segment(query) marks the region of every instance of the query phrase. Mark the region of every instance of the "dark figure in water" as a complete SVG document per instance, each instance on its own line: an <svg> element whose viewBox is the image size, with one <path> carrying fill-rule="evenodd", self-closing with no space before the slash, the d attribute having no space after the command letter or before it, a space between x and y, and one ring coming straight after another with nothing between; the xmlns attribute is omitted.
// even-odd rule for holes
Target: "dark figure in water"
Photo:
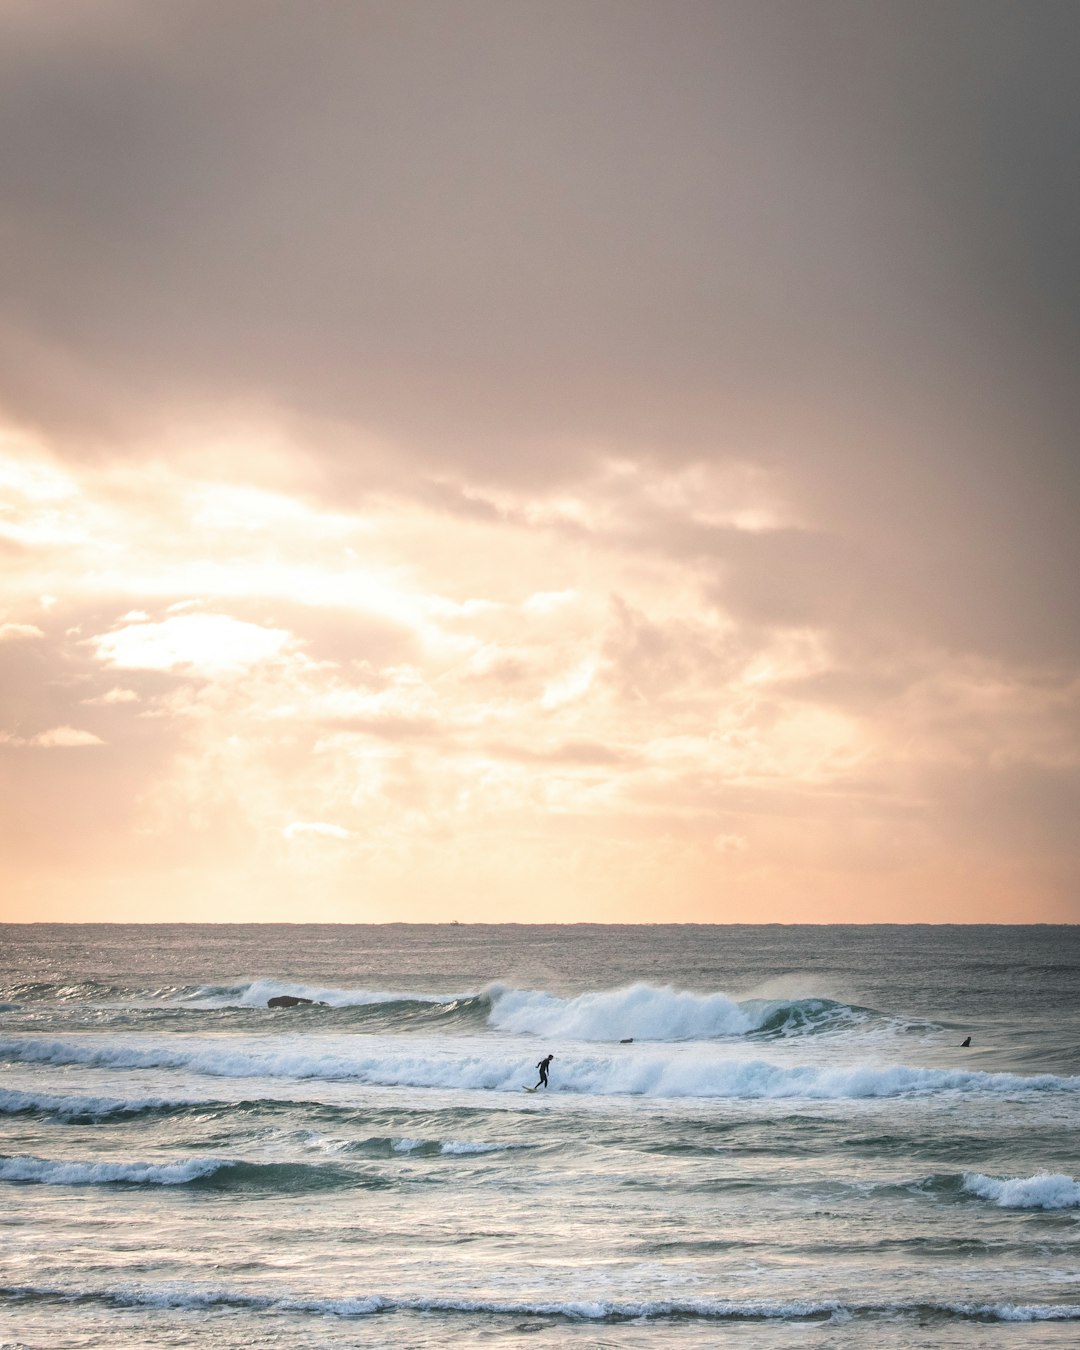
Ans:
<svg viewBox="0 0 1080 1350"><path fill-rule="evenodd" d="M554 1056L550 1054L537 1064L540 1077L535 1090L542 1086L546 1088L548 1085L548 1073L550 1064Z"/></svg>
<svg viewBox="0 0 1080 1350"><path fill-rule="evenodd" d="M971 1036L969 1035L961 1044L961 1048L967 1048L971 1046Z"/></svg>

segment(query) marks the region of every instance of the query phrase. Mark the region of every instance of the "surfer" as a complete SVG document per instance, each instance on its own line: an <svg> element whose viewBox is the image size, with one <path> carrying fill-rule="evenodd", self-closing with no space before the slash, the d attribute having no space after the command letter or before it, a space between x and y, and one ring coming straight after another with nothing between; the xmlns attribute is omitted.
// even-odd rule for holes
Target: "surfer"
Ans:
<svg viewBox="0 0 1080 1350"><path fill-rule="evenodd" d="M967 1048L971 1046L972 1039L970 1035L961 1043L961 1048Z"/></svg>
<svg viewBox="0 0 1080 1350"><path fill-rule="evenodd" d="M539 1080L534 1091L542 1086L546 1088L548 1085L548 1073L550 1064L554 1056L550 1054L537 1064L539 1072Z"/></svg>

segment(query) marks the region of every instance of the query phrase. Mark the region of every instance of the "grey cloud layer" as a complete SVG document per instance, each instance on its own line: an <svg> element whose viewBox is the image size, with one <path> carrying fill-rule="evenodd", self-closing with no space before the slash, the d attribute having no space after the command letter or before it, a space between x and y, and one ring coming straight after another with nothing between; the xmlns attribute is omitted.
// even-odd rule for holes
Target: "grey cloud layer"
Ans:
<svg viewBox="0 0 1080 1350"><path fill-rule="evenodd" d="M1060 581L1078 573L1075 369L1080 365L1080 186L1072 165L1080 128L1075 72L1080 13L1072 3L818 3L459 0L440 6L383 3L56 3L0 11L0 91L4 318L0 328L0 397L15 415L45 425L69 450L95 440L113 447L163 417L252 402L332 431L307 443L332 494L395 478L430 495L430 482L508 484L532 494L586 478L597 453L624 453L658 466L738 457L768 465L817 531L759 542L728 538L732 576L716 594L762 621L856 623L874 606L926 640L997 653L1076 657L1077 623ZM360 449L359 431L385 438L392 460ZM859 603L843 600L858 576Z"/></svg>

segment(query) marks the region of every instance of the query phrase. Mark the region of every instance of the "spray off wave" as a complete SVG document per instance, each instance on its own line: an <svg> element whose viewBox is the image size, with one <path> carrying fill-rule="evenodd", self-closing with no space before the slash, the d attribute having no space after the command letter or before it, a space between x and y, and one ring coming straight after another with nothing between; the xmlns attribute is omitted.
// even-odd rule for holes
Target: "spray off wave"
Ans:
<svg viewBox="0 0 1080 1350"><path fill-rule="evenodd" d="M586 992L566 999L543 991L521 990L494 983L484 991L491 1004L489 1023L498 1030L585 1041L616 1042L627 1039L669 1042L719 1039L760 1034L785 1035L824 1031L858 1025L880 1016L871 1010L824 998L734 1000L723 992L700 993L638 983L624 988Z"/></svg>
<svg viewBox="0 0 1080 1350"><path fill-rule="evenodd" d="M348 1010L374 1020L388 1031L435 1023L484 1022L496 1031L596 1042L616 1042L627 1039L672 1042L751 1036L787 1036L840 1030L888 1020L872 1010L821 997L736 1000L722 992L702 993L639 983L624 988L590 991L566 998L541 990L518 989L496 981L479 993L431 994L332 988L267 978L235 985L202 987L185 995L181 1006L194 1010L265 1008L271 999L284 996L311 1002L313 1009Z"/></svg>
<svg viewBox="0 0 1080 1350"><path fill-rule="evenodd" d="M273 999L297 1000L288 1015L316 1019L327 1017L335 1026L345 1013L348 1021L389 1031L487 1026L496 1031L595 1042L616 1042L627 1039L668 1042L749 1037L771 1038L835 1032L875 1026L903 1030L912 1024L867 1008L825 997L769 998L735 998L723 992L699 992L642 983L566 996L494 982L480 991L442 993L339 987L267 977L229 983L126 991L116 985L87 982L77 985L44 984L20 985L19 994L31 1003L82 1005L96 1009L155 1009L162 1013L201 1015L267 1010Z"/></svg>

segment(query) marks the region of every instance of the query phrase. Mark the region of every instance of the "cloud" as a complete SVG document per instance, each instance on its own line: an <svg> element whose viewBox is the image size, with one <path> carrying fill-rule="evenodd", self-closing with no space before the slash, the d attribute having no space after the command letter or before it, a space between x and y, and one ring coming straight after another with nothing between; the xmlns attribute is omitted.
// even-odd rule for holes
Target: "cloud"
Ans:
<svg viewBox="0 0 1080 1350"><path fill-rule="evenodd" d="M632 766L638 758L635 754L621 747L607 745L597 742L583 740L551 745L488 745L486 752L496 757L529 764L543 764L556 766L589 768L594 767L614 768Z"/></svg>
<svg viewBox="0 0 1080 1350"><path fill-rule="evenodd" d="M69 726L57 726L27 738L12 735L8 733L0 733L0 741L10 745L49 749L97 746L104 744L102 740L91 732Z"/></svg>
<svg viewBox="0 0 1080 1350"><path fill-rule="evenodd" d="M349 838L349 831L341 826L324 822L291 821L282 831L282 836L287 840L292 840L296 838L311 835L341 840Z"/></svg>
<svg viewBox="0 0 1080 1350"><path fill-rule="evenodd" d="M139 701L139 695L133 690L121 687L113 687L100 695L82 700L83 703L89 706L113 706L137 702Z"/></svg>
<svg viewBox="0 0 1080 1350"><path fill-rule="evenodd" d="M1073 64L1080 14L1066 5L782 5L463 1L425 13L365 0L305 6L53 2L0 7L0 115L4 122L0 353L0 706L11 851L3 877L23 895L161 897L187 916L190 897L286 896L302 875L339 917L358 918L356 864L381 915L433 914L446 892L576 918L581 894L611 918L675 895L689 917L910 916L910 896L949 914L1075 914L1077 856L1064 825L1074 807L1080 642L1077 423L1080 419L1080 194L1073 169L1080 117ZM298 849L289 843L339 829L350 848ZM31 755L21 749L76 744L107 753Z"/></svg>
<svg viewBox="0 0 1080 1350"><path fill-rule="evenodd" d="M28 744L45 748L89 746L103 744L102 739L87 731L67 726L60 726L41 733L31 739Z"/></svg>
<svg viewBox="0 0 1080 1350"><path fill-rule="evenodd" d="M291 636L285 630L267 628L219 614L192 614L173 617L158 623L135 622L90 640L98 659L113 669L183 671L204 676L221 676L281 655L290 646Z"/></svg>

